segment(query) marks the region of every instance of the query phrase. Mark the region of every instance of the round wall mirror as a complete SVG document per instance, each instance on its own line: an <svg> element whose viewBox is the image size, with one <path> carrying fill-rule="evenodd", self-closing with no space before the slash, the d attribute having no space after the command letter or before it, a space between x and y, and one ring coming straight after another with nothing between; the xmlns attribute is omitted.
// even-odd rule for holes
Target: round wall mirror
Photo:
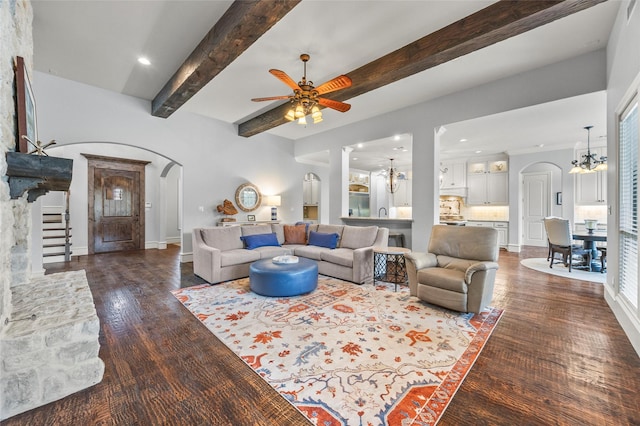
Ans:
<svg viewBox="0 0 640 426"><path fill-rule="evenodd" d="M257 209L261 204L262 196L260 192L256 186L249 183L245 183L236 189L235 200L237 205L242 211L249 212Z"/></svg>

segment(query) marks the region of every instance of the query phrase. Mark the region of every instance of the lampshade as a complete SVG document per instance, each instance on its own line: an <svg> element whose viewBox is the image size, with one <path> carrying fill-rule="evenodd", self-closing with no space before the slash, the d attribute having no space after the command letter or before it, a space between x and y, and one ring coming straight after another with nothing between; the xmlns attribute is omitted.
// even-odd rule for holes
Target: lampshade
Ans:
<svg viewBox="0 0 640 426"><path fill-rule="evenodd" d="M281 206L281 196L279 195L272 195L270 196L265 196L265 205L269 206L273 206L276 207Z"/></svg>

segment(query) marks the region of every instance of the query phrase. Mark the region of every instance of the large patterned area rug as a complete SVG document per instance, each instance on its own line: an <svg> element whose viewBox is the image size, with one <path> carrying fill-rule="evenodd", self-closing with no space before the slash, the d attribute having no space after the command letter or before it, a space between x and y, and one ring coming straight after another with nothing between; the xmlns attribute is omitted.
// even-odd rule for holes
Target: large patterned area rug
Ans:
<svg viewBox="0 0 640 426"><path fill-rule="evenodd" d="M317 290L307 295L284 298L271 298L258 295L250 291L248 278L210 286L202 285L173 291L174 295L213 333L272 386L317 425L429 425L437 422L481 351L502 314L502 310L491 308L479 314L462 314L428 305L409 295L407 287L401 287L395 293L393 284L359 285L321 276Z"/></svg>

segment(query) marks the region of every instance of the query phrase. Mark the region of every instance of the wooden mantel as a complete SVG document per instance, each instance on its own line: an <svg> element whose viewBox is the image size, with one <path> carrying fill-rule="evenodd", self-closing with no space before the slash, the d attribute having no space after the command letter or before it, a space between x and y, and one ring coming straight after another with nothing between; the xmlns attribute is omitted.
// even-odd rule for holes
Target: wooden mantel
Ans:
<svg viewBox="0 0 640 426"><path fill-rule="evenodd" d="M33 202L40 196L45 194L50 191L68 191L71 182L73 167L73 160L64 158L26 154L17 152L6 152L7 168L7 173L11 199L16 199L20 197L28 190L28 202Z"/></svg>

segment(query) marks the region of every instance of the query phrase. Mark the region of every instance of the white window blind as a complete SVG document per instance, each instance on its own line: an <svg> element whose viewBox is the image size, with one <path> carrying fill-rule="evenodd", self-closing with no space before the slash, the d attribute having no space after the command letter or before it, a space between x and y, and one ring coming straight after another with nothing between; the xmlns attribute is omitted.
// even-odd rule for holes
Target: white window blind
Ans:
<svg viewBox="0 0 640 426"><path fill-rule="evenodd" d="M620 272L619 291L637 310L638 306L638 146L640 142L639 136L638 105L638 96L636 96L621 116L619 124L619 181L620 191L619 222L620 226L619 233L620 250L619 267Z"/></svg>

